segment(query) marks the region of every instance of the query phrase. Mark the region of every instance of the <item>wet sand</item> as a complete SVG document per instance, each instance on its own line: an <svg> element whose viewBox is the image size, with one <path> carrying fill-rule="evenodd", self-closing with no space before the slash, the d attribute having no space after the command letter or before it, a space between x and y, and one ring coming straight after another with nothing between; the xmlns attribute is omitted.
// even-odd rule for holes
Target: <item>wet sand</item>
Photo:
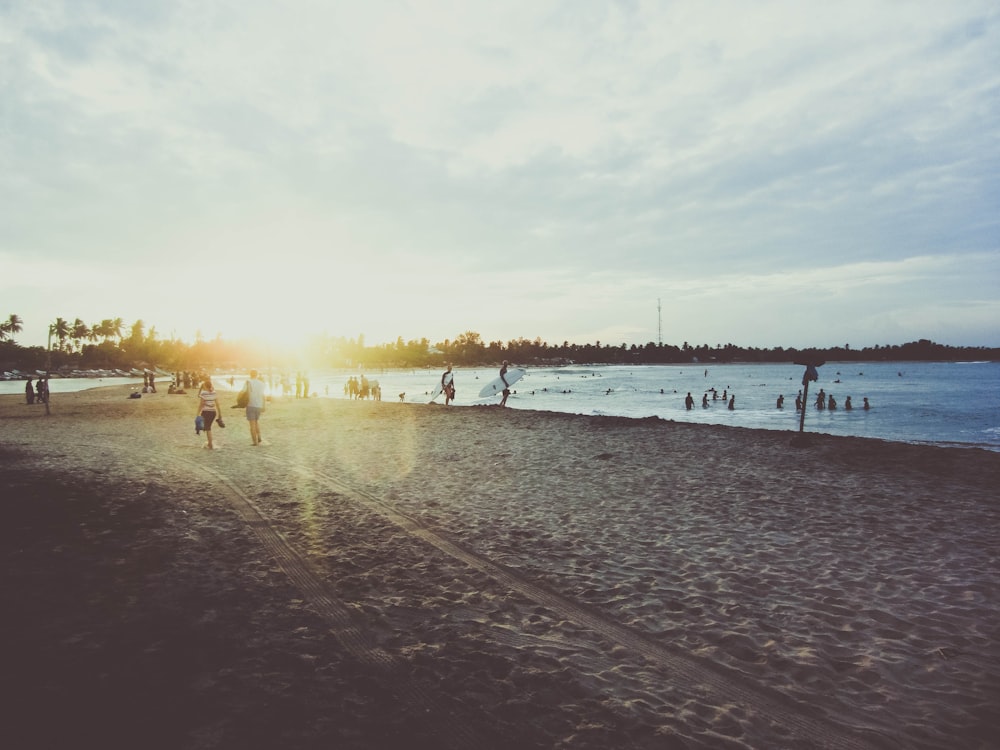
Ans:
<svg viewBox="0 0 1000 750"><path fill-rule="evenodd" d="M1000 732L1000 453L819 436L793 448L790 434L712 426L474 407L293 399L272 402L261 423L265 445L253 448L241 410L227 409L212 452L194 432L195 396L160 393L129 400L127 386L54 395L50 416L16 396L0 396L0 474L5 694L0 742L4 747L311 748L989 748Z"/></svg>

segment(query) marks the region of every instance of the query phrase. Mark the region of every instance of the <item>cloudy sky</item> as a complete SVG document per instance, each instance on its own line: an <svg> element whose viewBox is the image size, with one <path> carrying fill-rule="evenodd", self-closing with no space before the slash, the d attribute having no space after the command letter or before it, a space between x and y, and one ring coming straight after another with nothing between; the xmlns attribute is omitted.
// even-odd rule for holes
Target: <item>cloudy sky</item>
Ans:
<svg viewBox="0 0 1000 750"><path fill-rule="evenodd" d="M994 0L815 2L382 1L273 0L0 0L0 318L15 312L26 321L20 344L42 344L54 318L142 320L163 338L261 337L294 341L319 331L379 342L428 337L433 343L472 330L488 341L539 337L549 342L641 344L661 338L666 343L806 346L896 344L926 337L950 345L1000 345L1000 8Z"/></svg>

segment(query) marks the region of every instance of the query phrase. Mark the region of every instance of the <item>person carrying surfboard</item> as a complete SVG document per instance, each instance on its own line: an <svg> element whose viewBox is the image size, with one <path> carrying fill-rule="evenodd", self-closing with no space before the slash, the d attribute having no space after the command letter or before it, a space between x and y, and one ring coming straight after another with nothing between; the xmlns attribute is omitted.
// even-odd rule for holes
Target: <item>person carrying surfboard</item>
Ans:
<svg viewBox="0 0 1000 750"><path fill-rule="evenodd" d="M510 394L509 385L505 377L508 369L509 362L505 359L499 372L499 376L503 382L505 387L502 393L502 399L499 406L504 407Z"/></svg>
<svg viewBox="0 0 1000 750"><path fill-rule="evenodd" d="M445 404L446 406L455 399L455 393L454 376L452 372L452 365L448 363L446 371L442 374L441 383L441 389L445 396Z"/></svg>

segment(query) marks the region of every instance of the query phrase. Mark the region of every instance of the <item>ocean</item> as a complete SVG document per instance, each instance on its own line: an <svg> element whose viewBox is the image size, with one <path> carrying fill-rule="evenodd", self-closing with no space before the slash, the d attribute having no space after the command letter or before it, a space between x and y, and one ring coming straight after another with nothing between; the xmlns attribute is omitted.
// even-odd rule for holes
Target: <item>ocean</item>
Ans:
<svg viewBox="0 0 1000 750"><path fill-rule="evenodd" d="M662 419L794 432L800 427L794 403L805 368L789 364L692 364L682 365L529 367L526 377L515 385L507 404L509 408L604 416L657 417ZM1000 362L928 363L924 362L850 363L830 362L819 369L819 381L810 384L805 426L807 432L878 438L895 441L984 448L1000 452ZM426 403L443 370L439 369L364 371L369 380L380 382L383 402L399 402L401 393L406 403ZM455 369L456 408L496 403L500 398L479 399L478 390L498 374L498 368ZM310 392L320 397L347 398L344 388L348 378L362 371L310 371ZM142 384L140 378L52 379L52 394L119 383ZM813 402L820 388L835 397L839 407L834 411L814 409ZM0 382L0 393L22 393L23 381ZM213 376L218 387L229 388L227 376ZM722 400L723 392L735 398L733 411ZM685 398L690 391L696 405L686 410ZM775 408L779 394L785 397L784 409ZM853 411L843 409L848 396L852 396ZM232 388L240 388L244 378L236 375ZM704 393L709 394L709 407L701 406ZM869 412L861 408L865 396L871 405ZM719 400L711 400L713 387Z"/></svg>

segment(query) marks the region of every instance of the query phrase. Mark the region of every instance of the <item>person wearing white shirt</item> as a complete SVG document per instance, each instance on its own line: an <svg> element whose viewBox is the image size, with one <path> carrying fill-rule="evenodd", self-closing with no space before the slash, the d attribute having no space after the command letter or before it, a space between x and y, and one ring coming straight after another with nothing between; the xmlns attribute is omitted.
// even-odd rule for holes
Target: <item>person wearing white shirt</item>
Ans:
<svg viewBox="0 0 1000 750"><path fill-rule="evenodd" d="M260 432L259 419L265 408L265 384L259 378L258 370L250 370L250 379L247 383L248 398L246 408L246 416L249 426L253 446L259 446L262 441Z"/></svg>

